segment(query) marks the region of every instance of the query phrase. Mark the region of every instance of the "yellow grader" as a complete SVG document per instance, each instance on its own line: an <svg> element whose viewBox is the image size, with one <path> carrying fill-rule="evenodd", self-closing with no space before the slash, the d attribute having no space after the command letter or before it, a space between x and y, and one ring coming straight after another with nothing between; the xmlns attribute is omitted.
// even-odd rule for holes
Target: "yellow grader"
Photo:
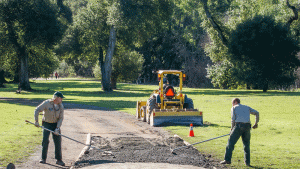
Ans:
<svg viewBox="0 0 300 169"><path fill-rule="evenodd" d="M160 70L156 72L158 76L159 85L159 89L153 91L150 97L147 101L137 101L136 112L136 118L148 123L152 126L173 125L190 125L191 123L194 125L203 125L202 113L196 109L194 109L193 100L187 97L187 95L182 92L183 82L187 76L181 71L177 70ZM166 79L168 75L178 76L179 88L177 92L172 85L169 85Z"/></svg>

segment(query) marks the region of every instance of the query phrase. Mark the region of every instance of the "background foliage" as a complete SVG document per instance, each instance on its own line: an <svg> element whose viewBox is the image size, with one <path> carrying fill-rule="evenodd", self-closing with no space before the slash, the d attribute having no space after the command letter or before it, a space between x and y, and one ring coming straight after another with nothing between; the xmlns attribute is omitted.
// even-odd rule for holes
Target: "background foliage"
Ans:
<svg viewBox="0 0 300 169"><path fill-rule="evenodd" d="M95 68L101 69L100 62L105 60L108 47L109 32L112 25L116 28L117 43L113 59L112 70L114 77L110 79L114 81L131 81L140 74L140 78L147 83L155 83L156 78L152 71L159 69L175 69L184 70L188 77L185 85L192 87L202 87L237 88L242 86L262 89L265 81L257 71L257 67L247 68L246 63L253 64L249 59L238 66L232 57L240 54L234 54L220 39L206 14L205 4L215 22L219 26L228 42L235 43L239 46L247 45L233 38L234 32L238 33L238 26L258 20L258 16L265 17L272 16L272 22L267 22L275 27L284 26L293 15L293 11L287 6L286 1L262 0L235 1L229 0L222 1L218 0L182 0L178 1L162 0L147 1L141 0L80 0L76 1L66 0L53 0L48 3L55 12L60 29L58 35L64 34L62 38L56 37L55 40L60 40L56 45L54 50L51 48L47 49L42 45L41 37L51 37L46 34L37 35L30 33L24 37L24 42L32 37L37 40L27 45L29 60L29 77L47 77L56 71L60 72L61 76L70 76L70 73L62 73L63 68L58 69L59 65L66 66L57 62L65 62L71 69L76 76L89 77L98 76L102 73L95 74ZM17 60L17 54L9 44L4 29L6 25L2 21L1 26L0 68L5 71L4 76L17 81L20 64ZM268 87L273 88L292 84L297 79L296 75L297 64L286 66L293 60L285 59L272 58L274 62L268 62L268 65L278 62L276 71L268 71L282 78L273 79L268 77ZM288 27L288 32L272 33L273 38L285 38L295 42L298 46L300 23L298 19ZM128 59L128 55L120 56L118 52L123 51L128 54L134 52L134 56L143 56L142 69L137 64L135 70L127 68L132 66L130 62L121 62ZM272 53L277 49L286 49L286 46L278 44L267 50ZM289 0L290 4L294 6L299 11L299 3L295 0ZM252 51L258 53L263 47L253 47ZM132 70L136 76L122 76L119 72L130 75ZM30 25L44 21L37 19L31 19L35 23ZM291 56L296 57L296 47L294 43L294 52ZM23 32L30 32L31 27L27 27ZM292 51L280 50L289 53ZM253 39L254 42L261 39ZM287 69L283 70L284 64ZM272 43L271 40L265 43ZM45 27L49 23L44 23Z"/></svg>
<svg viewBox="0 0 300 169"><path fill-rule="evenodd" d="M203 24L209 34L212 42L206 45L206 51L215 65L208 67L208 77L212 79L214 86L218 86L222 88L236 88L237 83L249 87L262 89L267 92L268 87L274 88L276 86L291 85L295 79L295 72L299 65L299 58L296 57L299 50L299 26L299 20L294 21L291 26L287 24L290 18L294 16L293 11L287 6L286 1L223 1L209 0L207 1L202 1L204 5L207 4L208 10L227 41L223 41L219 37L220 33L216 31L209 19L207 17ZM204 9L199 10L204 18L207 16ZM297 5L296 1L290 1L290 4ZM232 82L228 79L228 77L232 77ZM278 56L271 56L272 54Z"/></svg>

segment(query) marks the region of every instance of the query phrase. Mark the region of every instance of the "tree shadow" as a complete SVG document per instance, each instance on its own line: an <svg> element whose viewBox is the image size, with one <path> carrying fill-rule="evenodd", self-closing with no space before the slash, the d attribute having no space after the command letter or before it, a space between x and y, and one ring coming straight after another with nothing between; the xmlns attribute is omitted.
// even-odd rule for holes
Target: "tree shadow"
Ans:
<svg viewBox="0 0 300 169"><path fill-rule="evenodd" d="M131 89L133 90L127 89L118 89L110 92L100 91L102 89L99 89L99 91L85 91L85 89L83 87L82 90L74 91L62 91L66 88L70 88L68 87L59 88L61 87L55 87L55 88L35 89L32 90L28 92L22 92L19 94L34 95L38 95L36 94L44 95L46 94L51 96L52 98L53 93L57 91L61 91L67 98L68 95L72 96L91 97L137 97L150 97L150 95L152 92L152 90L139 90ZM16 90L12 89L14 90L6 90L6 92L15 92ZM80 87L77 88L81 89ZM95 88L95 86L92 87Z"/></svg>
<svg viewBox="0 0 300 169"><path fill-rule="evenodd" d="M264 167L253 166L251 165L247 167L257 169L263 169Z"/></svg>
<svg viewBox="0 0 300 169"><path fill-rule="evenodd" d="M43 164L46 165L56 168L63 169L67 169L71 167L72 166L63 166L55 165L48 163Z"/></svg>
<svg viewBox="0 0 300 169"><path fill-rule="evenodd" d="M205 121L202 127L226 127L226 128L229 126L220 126L219 124L215 124Z"/></svg>
<svg viewBox="0 0 300 169"><path fill-rule="evenodd" d="M84 102L80 101L67 102L63 102L63 103L65 110L72 109L81 109L94 110L109 111L118 110L124 108L135 108L136 106L136 102L134 101L129 101L103 100L105 101L102 100L100 104L95 101L88 101ZM44 101L46 99L41 100L40 98L27 99L19 98L1 98L0 96L0 101L4 101L8 103L9 104L26 105L36 107Z"/></svg>
<svg viewBox="0 0 300 169"><path fill-rule="evenodd" d="M206 121L202 123L204 124L202 125L197 125L193 124L193 127L205 127L203 128L212 127L218 127L229 128L229 129L232 127L228 126L222 126L218 124L214 124ZM186 127L190 126L190 124L185 124L187 125L182 124L178 124L180 125L172 123L166 123L168 122L164 123L161 125L155 127L173 126Z"/></svg>
<svg viewBox="0 0 300 169"><path fill-rule="evenodd" d="M199 89L193 89L195 90L190 90L187 92L182 92L186 94L197 95L211 95L209 96L218 95L227 95L231 97L240 97L257 96L299 96L300 94L300 92L292 92L280 91L276 91L272 90L265 93L259 90L230 90L212 89L207 89L203 90Z"/></svg>

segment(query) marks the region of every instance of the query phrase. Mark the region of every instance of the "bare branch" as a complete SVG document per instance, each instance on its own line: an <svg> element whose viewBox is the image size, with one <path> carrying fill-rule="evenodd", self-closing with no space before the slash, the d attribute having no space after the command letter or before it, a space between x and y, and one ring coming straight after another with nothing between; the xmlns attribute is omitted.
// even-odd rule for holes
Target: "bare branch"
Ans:
<svg viewBox="0 0 300 169"><path fill-rule="evenodd" d="M289 2L289 0L286 0L286 1L288 8L292 9L294 14L294 16L290 17L290 19L288 21L287 26L290 27L290 26L294 20L298 20L298 12L296 8L294 7L296 6L291 6Z"/></svg>
<svg viewBox="0 0 300 169"><path fill-rule="evenodd" d="M207 0L201 0L203 4L206 15L208 20L209 20L213 27L218 33L218 37L221 39L222 43L226 46L228 46L228 41L224 35L222 30L220 26L216 23L214 19L210 13L207 5Z"/></svg>

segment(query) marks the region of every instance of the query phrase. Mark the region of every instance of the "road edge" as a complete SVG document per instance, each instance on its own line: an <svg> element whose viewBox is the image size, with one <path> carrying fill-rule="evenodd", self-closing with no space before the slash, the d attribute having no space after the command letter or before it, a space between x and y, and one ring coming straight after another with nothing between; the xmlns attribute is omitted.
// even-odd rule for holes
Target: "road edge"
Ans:
<svg viewBox="0 0 300 169"><path fill-rule="evenodd" d="M87 154L90 148L91 144L91 134L89 133L87 134L86 145L82 150L77 159L76 161L75 159L74 165L73 163L70 169L74 169L74 168L76 164L84 154Z"/></svg>

